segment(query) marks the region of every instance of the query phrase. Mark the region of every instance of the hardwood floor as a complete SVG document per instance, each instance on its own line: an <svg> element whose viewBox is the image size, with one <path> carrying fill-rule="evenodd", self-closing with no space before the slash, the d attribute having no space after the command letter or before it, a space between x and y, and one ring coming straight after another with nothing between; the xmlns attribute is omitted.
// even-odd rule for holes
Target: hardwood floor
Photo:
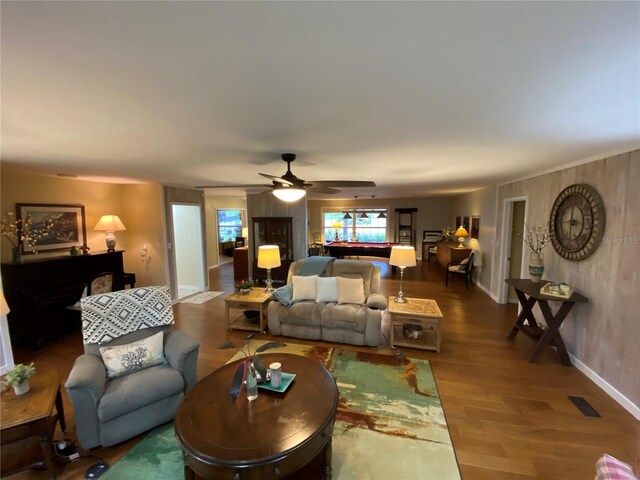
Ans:
<svg viewBox="0 0 640 480"><path fill-rule="evenodd" d="M476 285L467 291L463 281L457 281L445 289L443 269L436 263L419 262L418 267L405 269L404 295L436 299L444 315L442 349L440 353L404 348L400 349L405 355L429 360L433 368L462 475L465 480L591 479L595 476L595 460L605 452L634 464L640 455L640 423L575 368L562 366L555 351L547 349L537 364L530 364L524 359L534 344L521 334L512 343L505 340L516 317L516 305L498 305ZM224 363L234 352L215 348L226 340L242 341L247 332L226 332L223 296L200 305L179 303L174 308L177 327L201 341L198 372L203 377ZM16 362L35 362L38 369L56 365L63 369L65 380L77 355L82 352L80 332L50 342L41 352L15 351ZM230 291L233 287L233 266L228 264L212 270L210 289ZM88 457L60 467L57 472L59 479L79 479L96 460ZM89 454L101 456L111 465L139 440L142 436L114 447L96 449ZM399 288L398 274L393 276L387 263L375 260L383 269L382 287L386 295L395 295ZM582 396L601 414L602 418L586 417L568 400L569 395ZM63 390L64 403L68 426L65 438L74 438L73 407ZM6 478L15 479L47 479L45 471L26 470ZM390 348L382 346L377 349L380 354L394 354ZM372 351L370 348L344 345L340 348ZM61 439L63 434L58 431L54 438ZM292 339L298 343L315 343ZM386 320L382 329L389 329Z"/></svg>

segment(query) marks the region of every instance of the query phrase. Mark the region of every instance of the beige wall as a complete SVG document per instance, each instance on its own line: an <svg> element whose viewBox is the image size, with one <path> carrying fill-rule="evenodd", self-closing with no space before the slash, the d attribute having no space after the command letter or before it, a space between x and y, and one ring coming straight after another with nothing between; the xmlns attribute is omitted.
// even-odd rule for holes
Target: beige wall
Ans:
<svg viewBox="0 0 640 480"><path fill-rule="evenodd" d="M217 209L237 209L246 210L246 199L241 199L226 197L222 197L210 195L205 195L206 227L206 231L208 262L209 268L219 265L219 253L217 227Z"/></svg>
<svg viewBox="0 0 640 480"><path fill-rule="evenodd" d="M573 262L560 257L550 244L545 249L545 278L558 282L565 282L575 286L577 291L589 298L589 302L576 305L563 324L562 336L570 353L638 407L640 403L640 329L638 302L640 295L640 282L638 278L638 269L640 265L640 149L632 152L592 162L529 179L500 186L498 192L498 205L496 245L492 268L492 292L497 295L498 272L503 202L505 198L528 196L528 225L546 225L556 196L567 186L578 183L586 183L594 187L603 199L606 215L606 223L603 242L591 256L583 261Z"/></svg>
<svg viewBox="0 0 640 480"><path fill-rule="evenodd" d="M124 259L124 271L136 273L137 286L156 284L166 284L163 259L164 241L162 234L162 216L159 186L150 184L132 185L122 185L45 176L14 173L2 171L1 178L0 208L4 219L7 211L15 212L15 203L34 203L81 204L85 206L85 214L87 237L87 243L92 252L106 250L105 233L92 230L103 214L115 214L120 217L127 230L117 233L117 248L125 250ZM11 260L10 244L4 236L1 241L1 261ZM143 243L148 243L150 251L149 262L142 262L140 256ZM41 253L37 255L61 255L62 251L51 254Z"/></svg>
<svg viewBox="0 0 640 480"><path fill-rule="evenodd" d="M162 285L168 285L168 272L166 268L166 242L164 234L164 224L162 208L162 193L160 184L123 185L123 198L126 212L121 218L127 227L128 239L125 255L125 269L136 273L137 286ZM147 245L147 251L143 253L143 247Z"/></svg>
<svg viewBox="0 0 640 480"><path fill-rule="evenodd" d="M490 291L491 287L492 269L494 250L494 241L496 237L496 217L497 185L466 194L457 196L452 199L452 205L453 217L460 215L463 216L480 216L480 224L479 239L475 239L467 238L466 245L473 249L479 250L481 255L482 265L478 267L476 275L476 280L486 291Z"/></svg>

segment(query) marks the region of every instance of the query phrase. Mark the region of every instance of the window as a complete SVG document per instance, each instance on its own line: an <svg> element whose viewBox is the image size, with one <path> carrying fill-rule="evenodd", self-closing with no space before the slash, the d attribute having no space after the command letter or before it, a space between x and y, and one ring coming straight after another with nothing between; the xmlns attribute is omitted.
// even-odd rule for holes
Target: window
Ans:
<svg viewBox="0 0 640 480"><path fill-rule="evenodd" d="M219 243L230 241L235 241L237 237L242 237L243 214L243 210L231 209L218 209L217 212L218 238Z"/></svg>
<svg viewBox="0 0 640 480"><path fill-rule="evenodd" d="M347 211L323 211L323 224L325 235L325 239L329 241L337 239L343 241L378 242L386 242L387 217L387 209L381 208L358 208L357 211L352 210L348 210L349 215L353 218L347 219L343 219ZM363 214L367 214L365 218L361 218ZM381 213L384 213L384 217L380 218Z"/></svg>

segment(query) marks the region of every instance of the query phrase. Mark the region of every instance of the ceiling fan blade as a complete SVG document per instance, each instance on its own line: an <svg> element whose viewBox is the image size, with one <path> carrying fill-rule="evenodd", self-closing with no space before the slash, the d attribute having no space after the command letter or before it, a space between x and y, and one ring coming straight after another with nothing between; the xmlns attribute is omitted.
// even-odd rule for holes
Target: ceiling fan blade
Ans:
<svg viewBox="0 0 640 480"><path fill-rule="evenodd" d="M338 187L347 188L352 187L357 188L372 187L376 187L375 182L371 181L359 181L337 180L326 180L324 181L311 181L307 182L314 186L327 187Z"/></svg>
<svg viewBox="0 0 640 480"><path fill-rule="evenodd" d="M259 175L279 183L286 185L292 186L294 184L293 183L280 177L262 173L259 173Z"/></svg>
<svg viewBox="0 0 640 480"><path fill-rule="evenodd" d="M341 191L333 188L322 186L318 186L312 185L314 186L305 187L306 190L310 192L324 194L335 194L340 192Z"/></svg>
<svg viewBox="0 0 640 480"><path fill-rule="evenodd" d="M206 185L196 186L192 188L208 189L212 189L233 188L256 188L254 187L271 188L273 185L261 184L246 184L242 185Z"/></svg>

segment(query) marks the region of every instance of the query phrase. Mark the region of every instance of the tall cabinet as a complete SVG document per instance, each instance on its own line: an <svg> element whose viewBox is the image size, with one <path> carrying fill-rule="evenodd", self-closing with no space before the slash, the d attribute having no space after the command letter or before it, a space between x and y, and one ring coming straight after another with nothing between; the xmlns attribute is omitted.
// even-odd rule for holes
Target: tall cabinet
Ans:
<svg viewBox="0 0 640 480"><path fill-rule="evenodd" d="M395 241L403 245L412 246L416 247L416 222L417 208L399 208L395 210L396 214L396 239Z"/></svg>
<svg viewBox="0 0 640 480"><path fill-rule="evenodd" d="M292 217L252 217L253 227L253 278L264 284L266 277L266 269L258 268L258 247L262 245L278 245L281 257L281 266L271 270L271 276L274 284L285 284L290 264L293 262L293 224Z"/></svg>

